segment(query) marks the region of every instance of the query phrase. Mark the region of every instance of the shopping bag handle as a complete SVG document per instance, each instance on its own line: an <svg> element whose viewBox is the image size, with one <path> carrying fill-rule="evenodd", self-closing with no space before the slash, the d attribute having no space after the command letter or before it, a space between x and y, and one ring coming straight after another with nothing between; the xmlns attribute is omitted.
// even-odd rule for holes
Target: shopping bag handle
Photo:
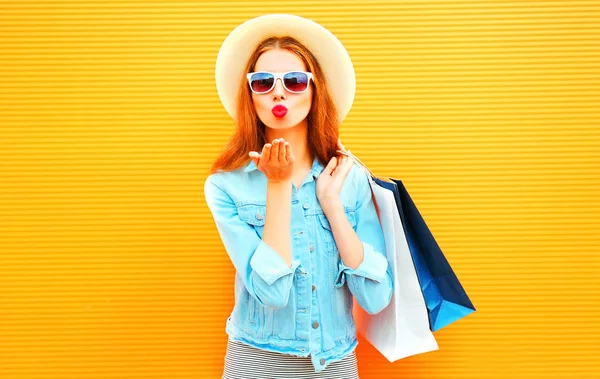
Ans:
<svg viewBox="0 0 600 379"><path fill-rule="evenodd" d="M350 152L349 151L339 150L338 148L337 152L341 154L349 157L362 167L367 170L370 175L371 175L372 179L376 179L377 177L360 159Z"/></svg>

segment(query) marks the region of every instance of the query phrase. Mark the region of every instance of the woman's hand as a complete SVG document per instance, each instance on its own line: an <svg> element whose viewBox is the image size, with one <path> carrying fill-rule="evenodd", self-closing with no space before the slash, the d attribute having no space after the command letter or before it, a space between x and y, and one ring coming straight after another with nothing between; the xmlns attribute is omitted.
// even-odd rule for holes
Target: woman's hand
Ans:
<svg viewBox="0 0 600 379"><path fill-rule="evenodd" d="M292 152L291 145L282 138L273 140L272 144L267 143L263 146L262 155L255 151L249 152L249 156L253 159L259 170L264 173L267 178L270 182L283 182L292 180L293 168L295 158Z"/></svg>
<svg viewBox="0 0 600 379"><path fill-rule="evenodd" d="M340 194L342 186L353 165L353 160L345 155L341 157L333 157L322 172L317 179L316 188L316 195L323 210L326 215L330 212L335 212L335 209L341 207L341 201Z"/></svg>

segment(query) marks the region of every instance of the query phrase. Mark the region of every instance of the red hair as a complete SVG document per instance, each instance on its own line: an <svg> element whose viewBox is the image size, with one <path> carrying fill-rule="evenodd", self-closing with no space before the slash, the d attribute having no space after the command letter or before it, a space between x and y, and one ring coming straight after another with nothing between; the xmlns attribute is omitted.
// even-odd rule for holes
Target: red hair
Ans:
<svg viewBox="0 0 600 379"><path fill-rule="evenodd" d="M326 165L332 157L336 156L339 127L336 108L328 89L322 69L314 55L303 45L294 38L287 36L285 37L271 37L259 44L247 62L245 73L252 72L258 59L263 52L272 49L286 49L298 55L304 62L308 71L313 73L314 80L313 95L310 111L307 116L308 125L307 144L310 154L318 159L322 165ZM266 141L265 126L259 118L254 108L251 92L244 74L240 84L238 93L236 129L234 134L212 166L211 173L219 171L231 171L239 168L250 162L249 151L261 151Z"/></svg>

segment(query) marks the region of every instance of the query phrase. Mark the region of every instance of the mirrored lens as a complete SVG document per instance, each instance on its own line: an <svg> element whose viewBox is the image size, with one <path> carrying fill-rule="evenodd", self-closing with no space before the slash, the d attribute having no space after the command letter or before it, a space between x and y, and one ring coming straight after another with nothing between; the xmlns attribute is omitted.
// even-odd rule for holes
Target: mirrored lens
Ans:
<svg viewBox="0 0 600 379"><path fill-rule="evenodd" d="M284 75L284 84L287 89L292 92L301 92L307 89L308 85L308 75L302 72L291 72Z"/></svg>
<svg viewBox="0 0 600 379"><path fill-rule="evenodd" d="M253 91L258 92L266 92L270 90L274 83L274 75L267 73L256 73L251 76L250 84Z"/></svg>

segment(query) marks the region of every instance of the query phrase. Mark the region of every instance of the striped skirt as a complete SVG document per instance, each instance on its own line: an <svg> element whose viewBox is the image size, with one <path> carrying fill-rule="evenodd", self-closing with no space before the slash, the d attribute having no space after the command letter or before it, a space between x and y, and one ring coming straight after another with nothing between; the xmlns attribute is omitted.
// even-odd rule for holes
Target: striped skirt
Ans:
<svg viewBox="0 0 600 379"><path fill-rule="evenodd" d="M354 350L340 361L330 363L323 371L316 373L310 357L301 357L262 350L237 341L229 340L228 342L222 379L289 379L293 378L312 379L359 379L356 355Z"/></svg>

